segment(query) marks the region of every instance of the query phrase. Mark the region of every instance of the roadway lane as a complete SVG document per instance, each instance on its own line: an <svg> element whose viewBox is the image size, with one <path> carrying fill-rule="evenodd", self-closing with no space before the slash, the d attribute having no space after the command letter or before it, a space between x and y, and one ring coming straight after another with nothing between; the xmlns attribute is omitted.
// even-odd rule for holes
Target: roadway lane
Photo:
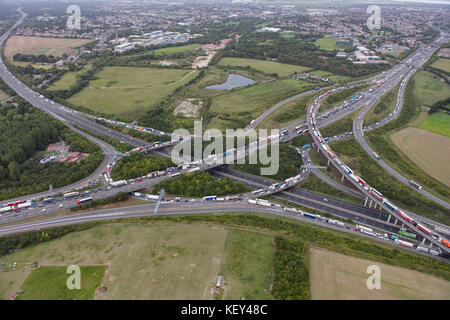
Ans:
<svg viewBox="0 0 450 320"><path fill-rule="evenodd" d="M338 162L343 163L334 154L330 154L325 148L326 144L322 142L322 138L319 138L319 133L314 116L313 115L316 110L320 108L320 103L316 100L312 106L308 108L307 119L309 132L318 146L318 150L320 150L330 162L334 164ZM386 74L385 80L383 81L383 85L379 86L369 98L361 100L365 103L373 103L383 95L387 91L395 87L398 82L410 69L410 67L406 68L402 68L399 72L390 73ZM380 201L368 192L367 186L348 177L349 175L342 165L334 165L350 182L370 199L381 206L389 212L393 211L382 201ZM411 222L397 214L395 214L395 218L399 220L415 232L430 241L446 253L450 252L449 248L433 237L419 229ZM415 57L422 53L423 49L420 49L407 59ZM431 53L425 51L426 54Z"/></svg>
<svg viewBox="0 0 450 320"><path fill-rule="evenodd" d="M394 246L412 252L425 255L443 261L448 262L446 258L439 257L395 244L388 240L371 236L355 231L349 226L341 227L329 224L323 221L310 219L298 214L289 213L283 210L281 206L268 208L239 202L229 204L219 203L209 203L193 208L189 205L183 204L176 206L167 206L163 204L160 207L157 216L183 215L196 214L220 214L228 212L260 212L273 215L280 217L289 218L326 228L351 234ZM41 221L29 222L17 225L0 228L0 236L7 236L27 232L88 222L109 220L112 219L124 219L156 216L153 213L154 205L140 205L131 207L108 209L98 210L85 213L75 214L66 217L58 218L52 218Z"/></svg>
<svg viewBox="0 0 450 320"><path fill-rule="evenodd" d="M450 204L427 191L423 189L419 190L411 185L408 178L405 177L391 167L382 159L379 160L375 159L381 167L395 177L404 184L415 191L418 192L430 200L450 210ZM363 126L364 118L367 113L375 104L367 104L358 114L353 123L353 132L356 139L365 151L373 158L374 150L369 146L364 138L364 133ZM384 122L384 124L397 118L401 111L403 104L407 81L416 73L417 69L412 69L406 76L399 89L396 106L392 116L388 117L389 120ZM422 58L419 62L423 62Z"/></svg>

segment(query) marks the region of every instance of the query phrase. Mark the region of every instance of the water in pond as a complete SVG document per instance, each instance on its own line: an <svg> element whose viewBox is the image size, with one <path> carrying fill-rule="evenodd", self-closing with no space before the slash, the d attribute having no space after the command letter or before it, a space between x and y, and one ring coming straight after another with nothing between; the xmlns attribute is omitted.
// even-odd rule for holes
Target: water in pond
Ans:
<svg viewBox="0 0 450 320"><path fill-rule="evenodd" d="M231 90L231 89L250 85L254 83L255 83L255 81L246 77L235 74L229 74L227 81L221 84L217 85L213 85L206 87L206 89L227 90Z"/></svg>

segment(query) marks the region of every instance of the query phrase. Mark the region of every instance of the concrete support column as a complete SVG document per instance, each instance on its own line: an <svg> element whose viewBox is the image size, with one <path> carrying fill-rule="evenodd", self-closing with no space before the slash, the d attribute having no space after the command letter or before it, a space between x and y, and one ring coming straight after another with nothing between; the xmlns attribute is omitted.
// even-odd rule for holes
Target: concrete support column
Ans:
<svg viewBox="0 0 450 320"><path fill-rule="evenodd" d="M341 180L341 182L344 181L344 175L343 173Z"/></svg>
<svg viewBox="0 0 450 320"><path fill-rule="evenodd" d="M373 206L372 205L372 199L370 199L369 207Z"/></svg>
<svg viewBox="0 0 450 320"><path fill-rule="evenodd" d="M422 245L423 243L424 245L425 239L424 237L421 243Z"/></svg>
<svg viewBox="0 0 450 320"><path fill-rule="evenodd" d="M367 195L365 201L364 206L365 207L366 206L368 199Z"/></svg>

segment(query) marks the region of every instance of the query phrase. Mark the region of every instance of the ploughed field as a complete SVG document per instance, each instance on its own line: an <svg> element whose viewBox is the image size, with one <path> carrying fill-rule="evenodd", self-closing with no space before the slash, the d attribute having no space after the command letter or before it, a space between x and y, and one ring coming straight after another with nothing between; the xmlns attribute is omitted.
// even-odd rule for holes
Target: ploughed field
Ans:
<svg viewBox="0 0 450 320"><path fill-rule="evenodd" d="M445 280L422 273L373 261L358 258L345 255L331 251L322 249L311 248L310 269L311 298L316 300L327 299L335 299L339 300L352 299L372 300L389 299L401 300L406 299L450 299L450 282ZM369 290L367 286L367 280L373 273L367 273L367 267L372 265L377 265L380 269L381 288Z"/></svg>
<svg viewBox="0 0 450 320"><path fill-rule="evenodd" d="M7 59L11 61L13 56L18 53L24 54L41 55L52 55L56 57L60 57L64 54L75 54L79 51L76 48L81 46L93 40L87 39L75 39L53 38L42 37L24 36L11 36L7 41L5 45L4 53Z"/></svg>

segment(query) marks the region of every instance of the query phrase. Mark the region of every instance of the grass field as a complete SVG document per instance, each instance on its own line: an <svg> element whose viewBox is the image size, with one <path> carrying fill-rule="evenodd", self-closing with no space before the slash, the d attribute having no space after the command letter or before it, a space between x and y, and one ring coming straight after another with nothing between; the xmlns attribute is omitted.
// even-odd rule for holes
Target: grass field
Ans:
<svg viewBox="0 0 450 320"><path fill-rule="evenodd" d="M436 102L440 100L444 100L450 96L450 85L446 84L445 82L441 81L439 77L429 72L423 71L419 71L415 76L415 81L414 94L418 102L424 105L430 106Z"/></svg>
<svg viewBox="0 0 450 320"><path fill-rule="evenodd" d="M443 112L436 112L438 113L434 113L428 117L425 121L421 123L419 127L426 130L439 134L443 135L449 138L450 138L450 115Z"/></svg>
<svg viewBox="0 0 450 320"><path fill-rule="evenodd" d="M5 45L4 54L8 60L12 61L12 57L17 53L39 55L52 55L56 57L60 57L64 54L72 54L77 53L76 47L79 47L93 40L87 39L74 39L52 38L41 37L23 36L12 36L7 41Z"/></svg>
<svg viewBox="0 0 450 320"><path fill-rule="evenodd" d="M99 112L121 115L130 119L134 119L140 115L151 109L163 100L172 94L176 88L182 86L194 78L197 73L196 71L180 69L154 68L114 67L107 67L95 75L99 78L91 82L89 86L73 96L68 101L73 104L83 106Z"/></svg>
<svg viewBox="0 0 450 320"><path fill-rule="evenodd" d="M222 58L218 64L222 66L240 66L245 67L249 66L252 68L267 74L272 74L276 73L280 77L287 77L295 72L300 73L304 72L310 69L306 67L281 63L272 61L251 59L237 58Z"/></svg>
<svg viewBox="0 0 450 320"><path fill-rule="evenodd" d="M67 280L70 275L66 273L67 267L41 266L41 267L31 272L22 285L21 288L24 292L22 295L18 295L18 299L22 300L88 300L93 298L96 289L101 283L104 273L107 268L106 266L80 266L80 278L81 289L68 289L66 284Z"/></svg>
<svg viewBox="0 0 450 320"><path fill-rule="evenodd" d="M83 69L79 71L67 72L58 80L53 83L49 88L49 90L66 90L70 89L71 86L75 85L75 84L77 80L77 76L84 74L85 72L91 68L91 67L92 66L88 65L83 68Z"/></svg>
<svg viewBox="0 0 450 320"><path fill-rule="evenodd" d="M450 59L444 58L439 58L438 60L431 64L431 67L442 70L446 72L450 73Z"/></svg>
<svg viewBox="0 0 450 320"><path fill-rule="evenodd" d="M299 98L286 104L271 114L267 117L259 124L257 128L276 129L280 129L288 124L306 117L306 111L307 105L310 100L316 94L310 94Z"/></svg>
<svg viewBox="0 0 450 320"><path fill-rule="evenodd" d="M311 298L317 300L324 299L328 300L333 299L341 300L348 299L374 300L385 299L389 300L393 299L397 300L410 299L431 299L450 299L450 282L422 273L398 267L388 265L376 262L357 258L322 249L311 248L310 276ZM371 274L366 273L367 267L371 265L375 265L379 266L381 275L381 289L368 289L366 282L368 278Z"/></svg>
<svg viewBox="0 0 450 320"><path fill-rule="evenodd" d="M382 120L386 118L390 113L394 111L398 94L398 90L399 86L397 86L392 90L391 90L384 95L377 103L377 104L368 111L364 118L364 127Z"/></svg>
<svg viewBox="0 0 450 320"><path fill-rule="evenodd" d="M2 101L8 98L9 96L4 92L0 90L0 101Z"/></svg>
<svg viewBox="0 0 450 320"><path fill-rule="evenodd" d="M199 44L188 44L190 45L181 46L177 46L165 48L163 48L151 51L152 53L159 54L170 55L176 53L184 52L188 51L192 51L201 47L203 45Z"/></svg>
<svg viewBox="0 0 450 320"><path fill-rule="evenodd" d="M95 293L94 299L213 299L216 278L219 273L224 275L226 299L237 299L241 297L256 299L271 298L268 292L272 277L271 270L274 251L272 236L211 225L128 223L102 225L83 231L68 234L56 240L38 244L7 256L9 262L18 261L18 270L0 274L0 298L7 299L21 288L25 291L22 299L91 299L96 288L101 284L108 290ZM81 266L81 284L83 290L74 295L75 290L67 290L65 286L68 275L64 274L67 266L73 264ZM33 272L23 267L37 260L41 268ZM100 269L90 269L92 265L99 266Z"/></svg>
<svg viewBox="0 0 450 320"><path fill-rule="evenodd" d="M450 187L450 172L448 169L448 165L450 162L450 138L431 132L425 130L409 127L397 132L391 137L394 144L423 170L432 177Z"/></svg>
<svg viewBox="0 0 450 320"><path fill-rule="evenodd" d="M239 300L243 298L252 300L257 299L271 299L271 295L269 291L272 280L272 275L271 271L274 253L273 240L273 236L249 232L240 230L230 229L227 234L225 245L225 260L221 272L225 280L225 292L223 298L228 299Z"/></svg>
<svg viewBox="0 0 450 320"><path fill-rule="evenodd" d="M216 128L220 129L229 128L241 128L247 125L251 120L256 118L262 113L270 107L288 97L306 90L310 87L310 83L301 82L291 79L284 79L286 80L272 81L255 85L245 88L236 90L214 97L210 107L210 112L213 117L208 126L210 128Z"/></svg>
<svg viewBox="0 0 450 320"><path fill-rule="evenodd" d="M337 39L338 38L327 37L323 37L319 39L317 39L314 43L315 45L321 49L323 49L329 51L340 50L341 48L336 45Z"/></svg>

